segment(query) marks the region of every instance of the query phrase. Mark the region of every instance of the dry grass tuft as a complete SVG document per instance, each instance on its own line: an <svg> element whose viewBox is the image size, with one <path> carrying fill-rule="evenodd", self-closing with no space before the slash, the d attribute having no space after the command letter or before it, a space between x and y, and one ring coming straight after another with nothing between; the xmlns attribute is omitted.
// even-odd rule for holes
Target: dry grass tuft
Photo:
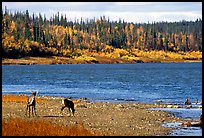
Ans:
<svg viewBox="0 0 204 138"><path fill-rule="evenodd" d="M44 120L31 120L29 121L16 118L14 119L15 118L4 121L3 119L2 124L2 136L91 136L98 135L88 130L83 127L83 124L79 124L75 126L69 126L71 127L65 126L58 126L51 124L53 123L42 121Z"/></svg>
<svg viewBox="0 0 204 138"><path fill-rule="evenodd" d="M10 95L2 95L2 102L27 102L28 96L24 95L12 95L8 94ZM36 101L39 102L45 102L48 100L44 99L40 99L39 97L36 97Z"/></svg>

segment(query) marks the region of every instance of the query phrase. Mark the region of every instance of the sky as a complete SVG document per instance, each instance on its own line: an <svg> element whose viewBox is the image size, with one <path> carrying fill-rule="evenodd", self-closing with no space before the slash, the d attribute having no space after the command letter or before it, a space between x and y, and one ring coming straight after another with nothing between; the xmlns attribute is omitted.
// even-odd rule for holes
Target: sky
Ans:
<svg viewBox="0 0 204 138"><path fill-rule="evenodd" d="M28 10L30 14L34 13L38 16L39 12L43 15L45 14L47 19L50 19L51 16L58 13L58 12L64 16L66 14L67 19L73 21L76 19L82 19L86 20L87 18L90 19L96 18L97 19L103 16L113 21L117 21L121 19L127 22L139 23L158 22L164 21L171 22L181 21L183 20L190 21L194 21L199 18L203 19L202 18L202 2L2 2L2 8L4 11L5 7L12 12L17 11L26 12L24 11Z"/></svg>

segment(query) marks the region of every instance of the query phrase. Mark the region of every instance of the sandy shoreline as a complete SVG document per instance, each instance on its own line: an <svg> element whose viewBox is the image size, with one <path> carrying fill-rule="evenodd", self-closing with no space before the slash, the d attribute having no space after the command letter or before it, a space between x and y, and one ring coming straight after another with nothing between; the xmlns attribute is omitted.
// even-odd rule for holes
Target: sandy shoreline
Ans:
<svg viewBox="0 0 204 138"><path fill-rule="evenodd" d="M131 61L117 58L117 59L110 58L104 57L97 58L97 62L89 61L77 61L71 58L63 57L24 57L26 58L14 59L8 59L6 58L2 59L2 64L5 65L27 65L44 64L48 64L46 65L55 64L119 64L144 63L160 63L180 62L202 62L202 58L201 60L193 60L175 59L151 59L143 57L140 60L136 61Z"/></svg>
<svg viewBox="0 0 204 138"><path fill-rule="evenodd" d="M62 106L60 97L37 97L37 103L36 107L38 116L29 118L25 116L26 106L26 101L22 100L18 101L13 101L5 100L6 95L2 95L3 99L2 106L2 120L6 120L10 118L20 118L26 120L41 120L48 121L56 125L63 126L75 125L78 124L83 123L84 127L94 132L98 132L102 135L111 136L149 136L168 135L174 128L166 128L161 125L168 122L173 122L184 121L184 119L175 117L168 112L152 110L146 110L149 108L160 107L164 105L153 104L129 103L119 103L97 102L93 102L85 101L80 99L74 100L76 112L75 111L75 116L70 116L68 111L66 108L61 116L60 114L60 110Z"/></svg>

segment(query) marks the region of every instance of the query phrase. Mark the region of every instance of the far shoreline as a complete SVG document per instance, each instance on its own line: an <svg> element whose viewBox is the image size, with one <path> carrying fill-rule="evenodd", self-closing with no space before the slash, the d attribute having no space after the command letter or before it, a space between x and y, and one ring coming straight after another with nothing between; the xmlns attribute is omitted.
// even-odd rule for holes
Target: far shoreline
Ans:
<svg viewBox="0 0 204 138"><path fill-rule="evenodd" d="M23 58L16 59L4 58L2 60L2 65L41 65L39 64L48 65L65 64L129 64L146 63L191 63L202 62L202 58L201 60L187 60L181 59L176 60L174 59L165 59L161 60L155 59L148 59L144 58L136 61L131 61L122 59L118 59L106 58L107 59L100 58L95 61L78 61L71 58L63 57L25 57Z"/></svg>

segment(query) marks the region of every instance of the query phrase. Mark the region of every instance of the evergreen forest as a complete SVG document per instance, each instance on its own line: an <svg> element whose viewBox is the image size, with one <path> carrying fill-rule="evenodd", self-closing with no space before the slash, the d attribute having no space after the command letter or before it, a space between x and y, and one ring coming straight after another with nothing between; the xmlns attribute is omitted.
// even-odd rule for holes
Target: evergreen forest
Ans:
<svg viewBox="0 0 204 138"><path fill-rule="evenodd" d="M110 21L106 16L100 16L100 18L84 19L69 20L69 15L63 15L58 12L49 19L47 19L45 15L31 13L27 10L23 12L16 11L15 13L11 13L5 6L5 10L2 10L2 58L40 57L61 56L71 58L77 58L83 55L93 59L95 53L113 58L135 58L139 56L139 51L159 51L173 53L202 52L202 20L198 19L194 21L187 21L183 20L179 22L157 22L139 23L127 22L121 19L117 21Z"/></svg>

